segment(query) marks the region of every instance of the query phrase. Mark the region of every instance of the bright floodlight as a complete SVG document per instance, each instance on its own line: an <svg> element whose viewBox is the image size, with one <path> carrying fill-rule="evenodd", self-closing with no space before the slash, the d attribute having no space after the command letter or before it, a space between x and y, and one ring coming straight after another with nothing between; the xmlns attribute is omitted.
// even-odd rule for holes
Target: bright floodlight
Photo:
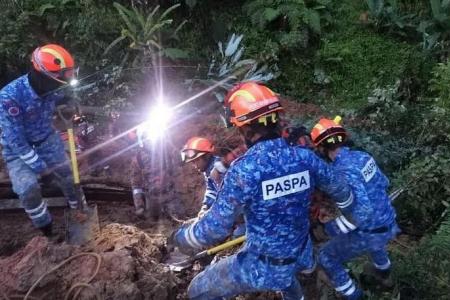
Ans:
<svg viewBox="0 0 450 300"><path fill-rule="evenodd" d="M79 83L80 82L76 79L71 79L69 83L70 85L70 86L74 87L78 85Z"/></svg>
<svg viewBox="0 0 450 300"><path fill-rule="evenodd" d="M147 123L146 131L147 135L151 140L155 140L161 137L165 132L169 124L169 122L172 116L172 109L163 104L159 103L156 107L154 107L150 113Z"/></svg>

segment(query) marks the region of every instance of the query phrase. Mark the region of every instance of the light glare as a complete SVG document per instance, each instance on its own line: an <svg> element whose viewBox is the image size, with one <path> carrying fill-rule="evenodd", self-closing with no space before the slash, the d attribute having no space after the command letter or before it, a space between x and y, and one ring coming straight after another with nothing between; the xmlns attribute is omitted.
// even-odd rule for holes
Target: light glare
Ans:
<svg viewBox="0 0 450 300"><path fill-rule="evenodd" d="M163 104L159 103L156 107L153 108L149 115L148 123L146 121L146 131L147 135L151 140L155 140L162 137L166 130L169 124L169 122L172 116L172 109Z"/></svg>
<svg viewBox="0 0 450 300"><path fill-rule="evenodd" d="M71 79L69 83L70 85L70 86L74 87L78 85L79 83L80 82L76 79Z"/></svg>

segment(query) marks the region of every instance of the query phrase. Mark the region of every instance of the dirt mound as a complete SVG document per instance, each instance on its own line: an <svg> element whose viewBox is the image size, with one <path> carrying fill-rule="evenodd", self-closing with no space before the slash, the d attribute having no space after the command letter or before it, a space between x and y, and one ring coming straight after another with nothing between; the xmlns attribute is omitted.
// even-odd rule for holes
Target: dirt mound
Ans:
<svg viewBox="0 0 450 300"><path fill-rule="evenodd" d="M162 238L152 238L135 227L118 224L108 224L95 240L96 244L91 250L99 255L101 262L97 272L98 261L91 255L81 256L69 261L60 268L43 278L31 295L43 299L63 299L70 287L77 282L86 282L91 276L95 275L90 284L102 299L176 299L178 293L175 288L180 284L180 280L164 266L160 262L165 252L164 242ZM0 260L0 295L25 294L42 275L56 267L60 263L87 250L65 244L53 244L43 237L35 237L28 243L26 247L9 257ZM93 293L87 289L83 289L78 299L95 299Z"/></svg>

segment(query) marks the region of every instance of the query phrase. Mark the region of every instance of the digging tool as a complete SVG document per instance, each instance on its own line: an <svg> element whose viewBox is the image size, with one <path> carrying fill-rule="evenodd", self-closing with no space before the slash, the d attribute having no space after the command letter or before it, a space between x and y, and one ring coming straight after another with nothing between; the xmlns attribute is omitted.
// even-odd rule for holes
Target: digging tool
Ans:
<svg viewBox="0 0 450 300"><path fill-rule="evenodd" d="M230 248L234 246L243 243L246 239L245 235L240 237L232 240L219 245L214 247L200 252L179 262L169 263L169 269L175 272L179 272L192 266L193 262L200 259L213 255L219 252Z"/></svg>
<svg viewBox="0 0 450 300"><path fill-rule="evenodd" d="M99 230L99 224L97 208L96 204L88 206L86 200L85 195L81 187L76 152L72 118L72 114L68 119L64 116L61 108L58 108L58 113L67 128L72 173L78 202L78 209L65 209L66 231L66 239L69 244L79 245L83 245L92 240L95 235Z"/></svg>

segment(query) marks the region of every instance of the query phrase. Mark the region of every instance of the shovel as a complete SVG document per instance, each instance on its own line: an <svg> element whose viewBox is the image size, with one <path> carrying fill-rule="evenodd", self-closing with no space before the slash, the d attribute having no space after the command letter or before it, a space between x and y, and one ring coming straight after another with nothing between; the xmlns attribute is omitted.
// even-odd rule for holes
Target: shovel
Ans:
<svg viewBox="0 0 450 300"><path fill-rule="evenodd" d="M169 268L172 271L176 272L180 272L192 266L193 262L202 258L213 255L223 250L228 249L234 246L243 243L246 239L245 235L240 237L224 243L212 248L205 250L194 255L195 256L188 257L179 262L173 262L175 263L168 262Z"/></svg>
<svg viewBox="0 0 450 300"><path fill-rule="evenodd" d="M73 179L78 202L78 209L65 209L66 233L66 239L69 244L78 245L85 245L94 238L99 229L99 224L97 208L96 204L88 206L86 200L85 195L81 187L77 160L75 148L75 143L72 118L65 118L61 109L58 109L58 113L60 117L64 122L67 130Z"/></svg>

